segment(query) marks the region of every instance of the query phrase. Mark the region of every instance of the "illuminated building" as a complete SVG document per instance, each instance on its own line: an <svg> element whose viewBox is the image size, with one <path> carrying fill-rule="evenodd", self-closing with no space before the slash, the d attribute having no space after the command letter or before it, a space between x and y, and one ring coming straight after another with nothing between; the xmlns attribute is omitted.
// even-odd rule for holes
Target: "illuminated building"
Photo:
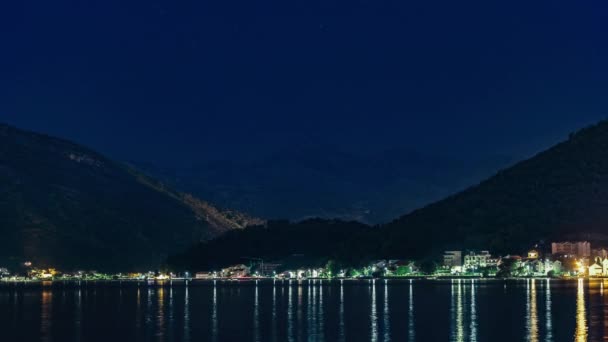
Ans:
<svg viewBox="0 0 608 342"><path fill-rule="evenodd" d="M608 258L604 258L601 262L602 268L602 275L604 276L608 276Z"/></svg>
<svg viewBox="0 0 608 342"><path fill-rule="evenodd" d="M250 272L250 268L245 265L241 264L237 265L236 265L223 269L222 269L221 273L222 277L234 277L236 278L249 276Z"/></svg>
<svg viewBox="0 0 608 342"><path fill-rule="evenodd" d="M591 277L598 276L602 276L603 274L603 269L602 265L597 262L595 262L595 263L588 267L588 275Z"/></svg>
<svg viewBox="0 0 608 342"><path fill-rule="evenodd" d="M604 259L597 257L594 263L588 267L588 276L593 277L608 276L608 258L604 258Z"/></svg>
<svg viewBox="0 0 608 342"><path fill-rule="evenodd" d="M591 256L591 250L590 243L586 241L580 241L576 242L552 242L552 255L573 256L579 258L585 258Z"/></svg>
<svg viewBox="0 0 608 342"><path fill-rule="evenodd" d="M57 275L57 271L55 269L49 268L51 269L32 269L28 271L28 273L29 277L37 279L51 279Z"/></svg>
<svg viewBox="0 0 608 342"><path fill-rule="evenodd" d="M477 270L481 268L491 267L495 267L499 264L499 259L492 258L489 251L482 251L478 253L472 252L464 256L464 264L463 269L466 271L473 271Z"/></svg>
<svg viewBox="0 0 608 342"><path fill-rule="evenodd" d="M529 251L528 252L528 256L527 254L528 259L538 259L539 257L539 252L536 250L531 250Z"/></svg>

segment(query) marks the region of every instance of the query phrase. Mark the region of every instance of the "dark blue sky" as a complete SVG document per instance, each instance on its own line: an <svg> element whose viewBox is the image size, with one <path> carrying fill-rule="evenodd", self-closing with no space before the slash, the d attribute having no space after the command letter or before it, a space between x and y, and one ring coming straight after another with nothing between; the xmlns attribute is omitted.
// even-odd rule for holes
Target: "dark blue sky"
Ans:
<svg viewBox="0 0 608 342"><path fill-rule="evenodd" d="M263 155L274 150L300 144L336 145L348 150L405 147L425 151L482 156L488 154L528 155L565 137L569 131L606 117L608 110L608 7L604 1L304 1L299 0L263 1L145 1L105 0L101 1L15 1L0 8L0 121L76 140L121 159L169 162Z"/></svg>

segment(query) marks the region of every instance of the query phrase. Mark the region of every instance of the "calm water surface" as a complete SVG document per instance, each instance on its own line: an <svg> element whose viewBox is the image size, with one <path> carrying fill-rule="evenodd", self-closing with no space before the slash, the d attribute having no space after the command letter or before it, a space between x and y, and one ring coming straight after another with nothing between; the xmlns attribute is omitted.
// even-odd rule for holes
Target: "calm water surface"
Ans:
<svg viewBox="0 0 608 342"><path fill-rule="evenodd" d="M303 341L593 341L608 340L608 286L608 280L537 280L512 281L492 280L449 280L445 281L405 280L343 282L315 281L289 284L249 283L240 285L216 283L166 287L91 285L86 287L0 288L0 340L5 341Z"/></svg>

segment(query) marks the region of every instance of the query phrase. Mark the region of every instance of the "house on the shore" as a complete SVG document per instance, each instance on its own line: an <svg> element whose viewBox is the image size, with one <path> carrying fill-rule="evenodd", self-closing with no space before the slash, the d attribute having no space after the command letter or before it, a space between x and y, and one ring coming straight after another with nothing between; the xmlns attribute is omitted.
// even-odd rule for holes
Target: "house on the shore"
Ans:
<svg viewBox="0 0 608 342"><path fill-rule="evenodd" d="M588 275L591 277L595 277L608 276L608 258L602 258L599 257L595 258L594 263L588 267Z"/></svg>

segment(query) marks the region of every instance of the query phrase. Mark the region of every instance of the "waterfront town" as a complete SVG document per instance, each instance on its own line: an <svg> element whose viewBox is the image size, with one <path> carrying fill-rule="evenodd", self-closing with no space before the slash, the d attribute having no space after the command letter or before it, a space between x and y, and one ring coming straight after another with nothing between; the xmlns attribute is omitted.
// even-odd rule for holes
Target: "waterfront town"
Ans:
<svg viewBox="0 0 608 342"><path fill-rule="evenodd" d="M194 281L199 280L228 279L234 280L255 279L317 279L402 278L507 278L530 277L608 277L608 248L592 248L589 241L564 241L550 243L550 249L534 247L522 255L493 256L488 250L474 251L450 250L443 253L442 258L434 262L428 263L406 260L376 260L362 267L341 268L331 260L323 267L287 269L285 265L279 262L265 262L260 259L254 259L248 264L238 264L216 270L183 272L177 273L166 271L151 271L143 273L126 273L110 274L92 271L63 272L53 268L38 268L28 260L22 264L19 270L10 270L5 267L0 267L0 281L5 282L68 281L112 281L161 281L175 279Z"/></svg>

